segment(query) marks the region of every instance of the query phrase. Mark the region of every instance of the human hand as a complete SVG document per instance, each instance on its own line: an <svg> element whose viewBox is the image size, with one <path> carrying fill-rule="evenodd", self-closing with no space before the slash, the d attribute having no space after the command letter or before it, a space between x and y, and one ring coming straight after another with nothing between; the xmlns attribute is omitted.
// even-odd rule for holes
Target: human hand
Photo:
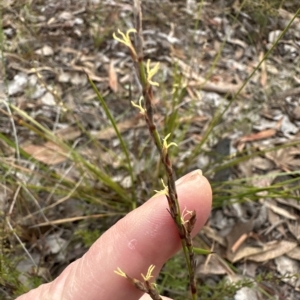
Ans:
<svg viewBox="0 0 300 300"><path fill-rule="evenodd" d="M127 280L113 273L118 267L132 278L140 279L140 273L145 274L150 265L156 265L153 274L156 277L164 263L178 251L181 245L176 226L167 210L168 204L165 195L155 196L138 208L131 212L113 226L95 242L84 256L71 264L52 282L43 285L17 298L16 300L95 300L110 300L114 299L143 300L150 299L147 294L142 297L142 292L138 290ZM201 175L201 171L196 170L179 179L176 184L181 209L196 210L197 220L193 232L193 236L201 229L210 214L212 198L211 188L206 178Z"/></svg>

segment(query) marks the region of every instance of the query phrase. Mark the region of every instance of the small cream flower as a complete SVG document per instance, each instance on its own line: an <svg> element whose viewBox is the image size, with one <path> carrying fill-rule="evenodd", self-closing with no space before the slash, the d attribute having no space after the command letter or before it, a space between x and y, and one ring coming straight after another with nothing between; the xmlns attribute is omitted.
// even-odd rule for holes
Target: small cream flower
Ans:
<svg viewBox="0 0 300 300"><path fill-rule="evenodd" d="M113 33L113 38L121 43L125 44L128 48L129 47L132 52L132 54L136 57L137 55L134 47L131 42L130 37L130 33L136 33L136 30L134 28L130 28L132 29L127 30L126 34L125 34L118 29L118 33L121 37L121 38L116 35L116 33Z"/></svg>
<svg viewBox="0 0 300 300"><path fill-rule="evenodd" d="M150 267L149 267L146 275L145 277L142 273L141 275L145 281L149 281L153 276L151 274L153 271L155 267L154 265L150 265Z"/></svg>
<svg viewBox="0 0 300 300"><path fill-rule="evenodd" d="M181 223L184 224L188 222L188 220L185 220L186 216L191 215L192 215L193 211L188 211L186 208L186 206L182 212L181 217Z"/></svg>
<svg viewBox="0 0 300 300"><path fill-rule="evenodd" d="M116 270L113 272L120 276L123 277L127 278L127 276L118 266L117 270Z"/></svg>
<svg viewBox="0 0 300 300"><path fill-rule="evenodd" d="M174 146L178 147L178 145L176 143L172 142L168 144L167 141L168 137L169 138L171 134L170 132L163 140L163 149L162 149L164 153L167 153L167 151L170 146Z"/></svg>
<svg viewBox="0 0 300 300"><path fill-rule="evenodd" d="M146 67L147 75L147 79L148 83L154 86L159 86L159 83L152 81L152 77L158 72L160 63L156 63L154 67L151 70L150 63L150 58L149 60L148 58Z"/></svg>
<svg viewBox="0 0 300 300"><path fill-rule="evenodd" d="M135 104L132 100L131 103L132 105L140 110L140 113L143 115L145 115L146 111L143 107L141 103L141 102L143 99L142 95L139 100L139 104Z"/></svg>
<svg viewBox="0 0 300 300"><path fill-rule="evenodd" d="M155 195L164 195L168 196L169 195L168 188L165 184L162 178L161 180L163 188L163 190L159 190L158 192L158 190L154 190L157 194Z"/></svg>

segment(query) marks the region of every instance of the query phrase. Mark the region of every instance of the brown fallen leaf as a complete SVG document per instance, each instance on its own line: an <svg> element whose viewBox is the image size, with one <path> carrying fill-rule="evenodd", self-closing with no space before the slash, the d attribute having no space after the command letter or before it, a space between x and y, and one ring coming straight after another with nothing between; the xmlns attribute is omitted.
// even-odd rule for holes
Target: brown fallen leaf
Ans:
<svg viewBox="0 0 300 300"><path fill-rule="evenodd" d="M227 270L226 269L220 262L217 256L218 255L211 255L210 259L201 263L197 266L197 269L196 274L199 275L222 275L227 274Z"/></svg>
<svg viewBox="0 0 300 300"><path fill-rule="evenodd" d="M291 213L287 210L280 207L277 206L279 205L269 202L271 201L267 201L266 200L265 205L269 208L275 213L284 217L285 218L292 220L297 220L298 218L297 216Z"/></svg>
<svg viewBox="0 0 300 300"><path fill-rule="evenodd" d="M299 170L300 165L300 161L299 156L300 152L299 149L295 149L295 151L292 147L291 149L279 149L276 151L268 153L268 155L273 162L275 163L277 167L281 168L283 171L288 172L295 171Z"/></svg>
<svg viewBox="0 0 300 300"><path fill-rule="evenodd" d="M293 199L276 198L276 202L278 202L284 205L295 209L300 212L300 204L299 200Z"/></svg>
<svg viewBox="0 0 300 300"><path fill-rule="evenodd" d="M275 229L281 233L283 237L286 237L286 233L283 224L285 220L282 218L277 214L270 209L267 210L268 220L271 225L271 226L268 227L264 234L267 235L273 230Z"/></svg>
<svg viewBox="0 0 300 300"><path fill-rule="evenodd" d="M114 93L117 93L118 89L118 78L116 70L114 66L114 63L112 59L109 66L108 74L109 72L109 85L111 89Z"/></svg>
<svg viewBox="0 0 300 300"><path fill-rule="evenodd" d="M131 128L136 128L145 126L144 122L139 122L140 117L141 115L134 118L120 122L117 125L117 127L120 133L122 133ZM109 140L115 137L116 135L114 128L110 127L104 129L99 131L91 132L91 136L95 137L96 139L105 140Z"/></svg>
<svg viewBox="0 0 300 300"><path fill-rule="evenodd" d="M273 137L281 127L283 119L282 117L277 123L276 122L275 128L266 129L261 131L257 133L255 133L239 138L236 143L237 145L238 151L242 151L244 148L246 142L250 142L258 140L260 140L268 138Z"/></svg>
<svg viewBox="0 0 300 300"><path fill-rule="evenodd" d="M249 142L264 139L269 138L275 135L277 131L276 129L268 129L255 133L242 137L237 141L240 143Z"/></svg>
<svg viewBox="0 0 300 300"><path fill-rule="evenodd" d="M68 126L68 127L60 129L56 131L55 130L55 135L59 138L65 141L68 141L73 140L80 136L81 135L81 131L77 128L70 126Z"/></svg>
<svg viewBox="0 0 300 300"><path fill-rule="evenodd" d="M24 151L25 151L29 154L35 159L39 161L48 165L53 165L58 164L66 160L68 156L68 153L59 146L55 144L52 142L46 142L45 144L41 145L36 145L32 144L28 145L22 147Z"/></svg>
<svg viewBox="0 0 300 300"><path fill-rule="evenodd" d="M292 221L287 222L288 228L289 230L296 239L296 240L300 241L300 223L298 219L297 221L292 223Z"/></svg>
<svg viewBox="0 0 300 300"><path fill-rule="evenodd" d="M285 254L289 257L296 260L300 261L300 246L293 248L292 250Z"/></svg>
<svg viewBox="0 0 300 300"><path fill-rule="evenodd" d="M226 254L227 259L231 262L234 263L244 258L247 258L252 255L260 253L263 251L264 251L262 247L257 247L251 246L243 245L234 253L231 252Z"/></svg>
<svg viewBox="0 0 300 300"><path fill-rule="evenodd" d="M262 251L261 253L249 256L248 257L247 259L258 262L265 262L265 261L273 259L280 256L284 255L292 250L297 247L297 242L294 242L282 240L282 241L275 243L272 248L266 251Z"/></svg>
<svg viewBox="0 0 300 300"><path fill-rule="evenodd" d="M272 241L267 243L260 247L250 246L246 245L242 245L239 250L235 254L231 253L226 257L233 263L242 260L240 259L245 259L257 262L263 262L277 257L285 254L289 252L297 246L297 242L282 241L278 242L276 241Z"/></svg>

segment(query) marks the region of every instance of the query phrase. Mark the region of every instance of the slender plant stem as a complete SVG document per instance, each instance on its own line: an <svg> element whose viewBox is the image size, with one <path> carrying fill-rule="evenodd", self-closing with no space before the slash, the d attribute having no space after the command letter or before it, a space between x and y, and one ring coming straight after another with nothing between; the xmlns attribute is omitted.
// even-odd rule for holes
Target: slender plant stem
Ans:
<svg viewBox="0 0 300 300"><path fill-rule="evenodd" d="M181 215L177 192L175 182L175 176L170 158L169 159L167 137L165 138L163 144L154 121L153 114L153 108L152 106L154 101L153 92L150 75L150 61L146 68L143 61L143 54L142 21L142 14L139 0L134 0L134 8L135 28L136 32L135 39L135 44L131 52L135 67L142 89L143 98L145 102L145 109L140 108L143 113L150 133L159 152L162 163L164 167L167 178L167 191L166 196L168 201L170 214L174 221L177 227L189 273L190 283L190 288L193 300L196 300L197 294L195 276L195 266L194 253L192 244L191 233L196 220L196 213L193 211L189 220L185 221Z"/></svg>

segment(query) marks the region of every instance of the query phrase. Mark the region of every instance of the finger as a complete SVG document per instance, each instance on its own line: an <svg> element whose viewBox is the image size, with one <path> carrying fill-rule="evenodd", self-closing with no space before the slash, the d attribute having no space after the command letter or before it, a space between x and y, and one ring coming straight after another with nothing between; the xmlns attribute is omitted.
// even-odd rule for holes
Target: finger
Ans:
<svg viewBox="0 0 300 300"><path fill-rule="evenodd" d="M180 249L180 241L177 229L167 209L168 205L165 196L155 196L138 208L119 221L98 239L84 256L67 267L61 275L53 282L42 286L19 298L18 300L37 299L91 300L102 299L138 299L143 295L129 281L113 273L118 267L131 277L141 279L141 273L145 274L151 263L155 265L154 275L157 275L160 269L167 260ZM205 223L209 215L211 208L212 195L210 186L206 178L201 175L201 171L196 170L186 175L177 182L177 190L181 209L196 210L197 220L193 231L194 235Z"/></svg>

